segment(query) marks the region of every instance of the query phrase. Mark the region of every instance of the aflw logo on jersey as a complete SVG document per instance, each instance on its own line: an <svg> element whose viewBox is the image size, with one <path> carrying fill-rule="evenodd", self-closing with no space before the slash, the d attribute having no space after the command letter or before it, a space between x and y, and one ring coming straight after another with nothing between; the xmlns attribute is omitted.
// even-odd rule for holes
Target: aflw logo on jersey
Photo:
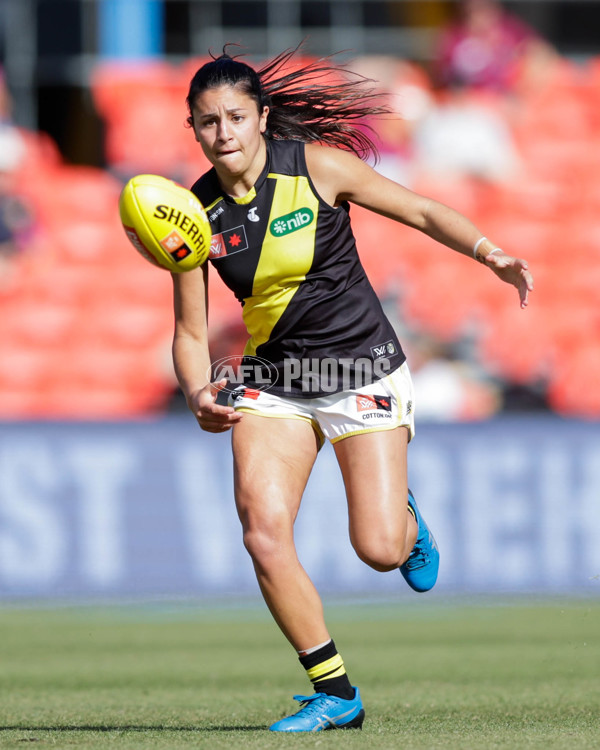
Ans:
<svg viewBox="0 0 600 750"><path fill-rule="evenodd" d="M383 357L388 357L396 355L398 352L394 342L391 340L376 346L370 348L372 356L376 360Z"/></svg>
<svg viewBox="0 0 600 750"><path fill-rule="evenodd" d="M245 229L243 225L227 230L221 233L214 234L211 240L210 257L212 259L218 258L229 255L248 249L249 245Z"/></svg>
<svg viewBox="0 0 600 750"><path fill-rule="evenodd" d="M272 235L279 237L289 234L311 224L314 219L314 212L309 208L305 207L290 213L274 219L271 223L269 228Z"/></svg>

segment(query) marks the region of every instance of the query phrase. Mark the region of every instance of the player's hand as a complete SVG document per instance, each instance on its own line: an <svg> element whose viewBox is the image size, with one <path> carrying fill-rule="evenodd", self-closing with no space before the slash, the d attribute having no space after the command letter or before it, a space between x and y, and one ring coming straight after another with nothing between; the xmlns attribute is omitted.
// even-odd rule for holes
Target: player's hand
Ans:
<svg viewBox="0 0 600 750"><path fill-rule="evenodd" d="M502 280L516 287L519 294L521 308L525 308L528 304L529 293L534 289L533 277L525 260L513 257L508 255L503 252L496 252L487 255L483 262Z"/></svg>
<svg viewBox="0 0 600 750"><path fill-rule="evenodd" d="M211 383L191 394L188 400L189 407L194 414L201 428L206 431L214 433L220 433L229 430L233 425L241 420L243 415L237 412L231 407L216 403L217 395L227 384L227 379L222 380Z"/></svg>

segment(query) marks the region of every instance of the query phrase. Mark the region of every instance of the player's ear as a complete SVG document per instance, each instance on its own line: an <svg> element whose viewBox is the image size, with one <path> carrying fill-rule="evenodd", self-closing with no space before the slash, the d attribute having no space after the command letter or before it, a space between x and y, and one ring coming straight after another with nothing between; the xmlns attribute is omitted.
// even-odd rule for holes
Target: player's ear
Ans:
<svg viewBox="0 0 600 750"><path fill-rule="evenodd" d="M192 129L196 142L200 142L198 137L194 119L193 110L188 117L187 122L188 126Z"/></svg>
<svg viewBox="0 0 600 750"><path fill-rule="evenodd" d="M269 107L264 105L259 121L260 133L264 133L267 128L267 120L269 112Z"/></svg>

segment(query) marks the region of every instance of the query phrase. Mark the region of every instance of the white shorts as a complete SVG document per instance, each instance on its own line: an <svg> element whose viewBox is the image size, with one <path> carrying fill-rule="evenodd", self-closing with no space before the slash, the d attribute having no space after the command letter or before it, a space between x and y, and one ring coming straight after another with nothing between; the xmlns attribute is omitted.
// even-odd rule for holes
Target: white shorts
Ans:
<svg viewBox="0 0 600 750"><path fill-rule="evenodd" d="M305 399L278 396L266 391L251 389L242 385L233 390L229 398L229 404L238 410L275 418L293 418L305 420L312 424L322 443L327 439L334 443L348 436L377 431L388 430L403 426L409 429L409 441L414 435L414 397L412 381L406 361L390 375L360 389L344 391L317 398Z"/></svg>

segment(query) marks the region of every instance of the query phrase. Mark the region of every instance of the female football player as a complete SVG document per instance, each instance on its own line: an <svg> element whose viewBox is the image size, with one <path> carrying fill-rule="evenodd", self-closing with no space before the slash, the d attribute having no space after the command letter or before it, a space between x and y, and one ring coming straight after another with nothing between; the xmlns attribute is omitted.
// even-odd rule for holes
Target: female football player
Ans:
<svg viewBox="0 0 600 750"><path fill-rule="evenodd" d="M441 203L415 193L378 174L360 158L377 151L360 119L383 112L360 78L350 80L325 60L290 68L291 52L285 52L259 71L225 54L202 66L192 78L188 95L189 125L212 167L191 188L207 210L213 234L210 262L240 301L249 337L244 353L247 363L258 357L276 373L267 390L260 378L249 378L232 392L227 406L216 400L226 381L211 382L207 327L207 264L191 272L174 275L175 330L173 352L176 373L189 407L204 431L217 433L232 429L235 499L243 530L244 543L252 559L262 594L277 624L296 651L316 692L300 697L301 710L271 725L273 731L301 732L362 726L364 712L359 690L352 685L326 625L320 597L297 557L292 530L309 475L323 441L331 440L342 473L347 496L351 544L360 558L377 571L399 570L413 590L426 591L436 583L439 560L437 546L407 486L407 447L414 430L413 392L405 356L360 263L349 220L349 203L354 203L415 228L452 249L475 258L504 281L516 287L523 308L534 285L527 263L503 252L465 217Z"/></svg>

